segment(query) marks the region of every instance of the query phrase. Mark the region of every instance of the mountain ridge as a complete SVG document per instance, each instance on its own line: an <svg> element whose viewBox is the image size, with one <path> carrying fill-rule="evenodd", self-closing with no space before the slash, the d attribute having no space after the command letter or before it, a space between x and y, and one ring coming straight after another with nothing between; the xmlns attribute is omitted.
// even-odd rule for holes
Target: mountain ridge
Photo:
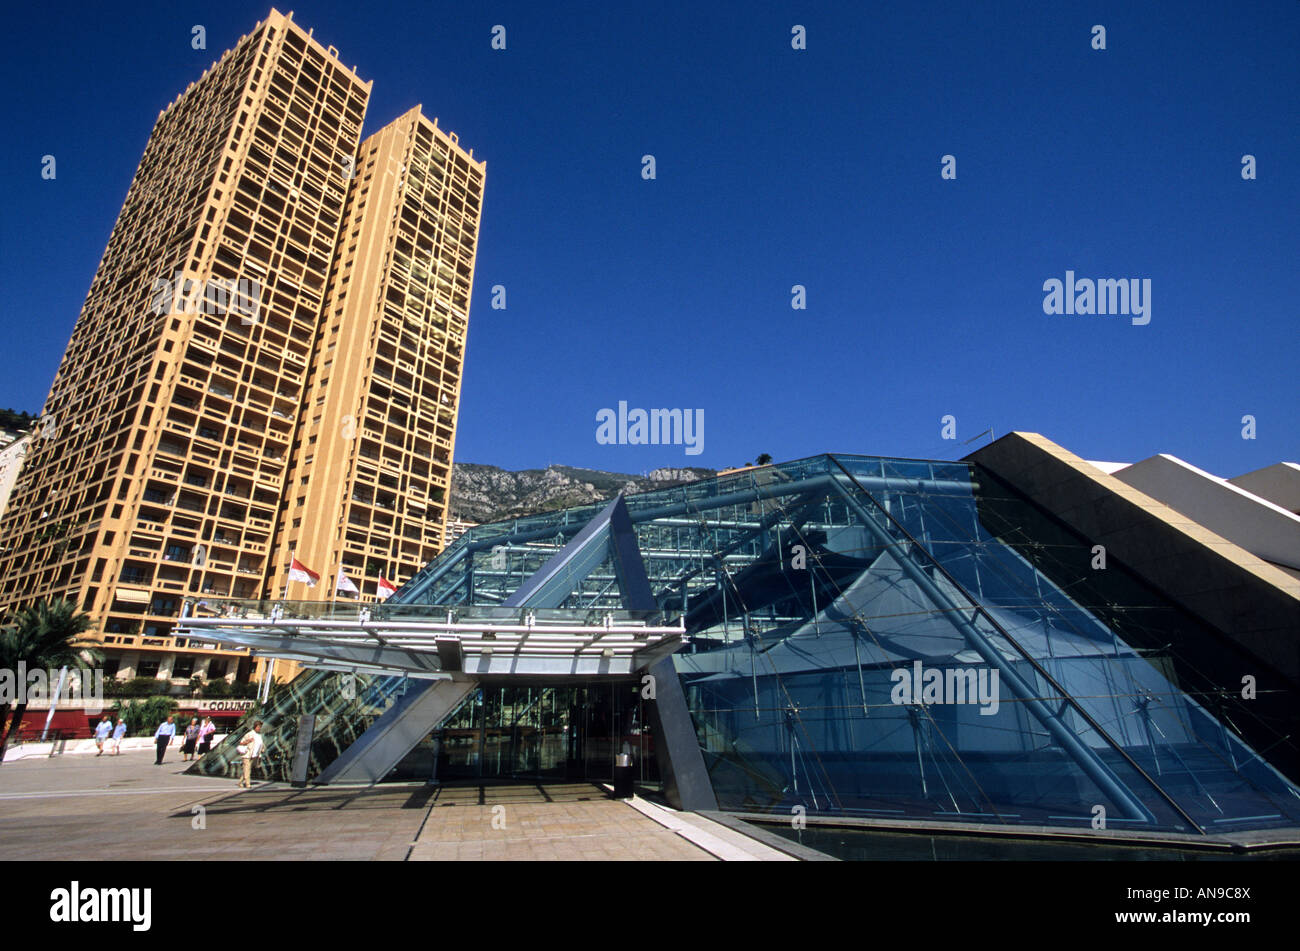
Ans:
<svg viewBox="0 0 1300 951"><path fill-rule="evenodd" d="M714 470L696 467L662 467L643 475L638 475L560 465L520 470L507 470L488 464L455 462L453 468L448 519L478 523L521 517L562 508L608 500L621 492L629 494L693 482L716 474Z"/></svg>

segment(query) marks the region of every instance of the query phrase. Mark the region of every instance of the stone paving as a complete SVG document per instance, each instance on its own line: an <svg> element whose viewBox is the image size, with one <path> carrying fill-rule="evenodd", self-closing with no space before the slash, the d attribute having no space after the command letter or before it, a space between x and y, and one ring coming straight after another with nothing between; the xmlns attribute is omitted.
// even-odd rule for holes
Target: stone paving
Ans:
<svg viewBox="0 0 1300 951"><path fill-rule="evenodd" d="M291 788L277 783L240 791L231 780L182 775L185 764L172 757L161 767L154 766L152 750L111 756L35 758L0 764L0 860L154 859L481 860L712 860L712 855L623 803L609 799L603 787L591 784L443 788L401 784L362 788Z"/></svg>
<svg viewBox="0 0 1300 951"><path fill-rule="evenodd" d="M541 786L495 787L451 787L439 791L409 858L415 860L713 860L713 856L622 803L608 798L603 787L590 784L560 784Z"/></svg>

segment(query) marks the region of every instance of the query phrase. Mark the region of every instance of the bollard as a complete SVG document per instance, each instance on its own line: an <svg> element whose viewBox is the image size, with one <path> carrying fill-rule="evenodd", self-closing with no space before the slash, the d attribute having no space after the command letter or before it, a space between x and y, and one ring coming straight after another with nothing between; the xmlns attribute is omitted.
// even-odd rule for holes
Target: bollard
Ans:
<svg viewBox="0 0 1300 951"><path fill-rule="evenodd" d="M614 799L629 799L633 797L634 768L631 755L627 753L616 754L613 773L614 783Z"/></svg>

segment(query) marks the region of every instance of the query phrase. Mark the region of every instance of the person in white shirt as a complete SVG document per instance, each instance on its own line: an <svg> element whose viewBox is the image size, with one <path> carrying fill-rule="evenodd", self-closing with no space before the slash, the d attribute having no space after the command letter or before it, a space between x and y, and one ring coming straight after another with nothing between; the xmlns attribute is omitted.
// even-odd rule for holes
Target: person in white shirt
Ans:
<svg viewBox="0 0 1300 951"><path fill-rule="evenodd" d="M127 731L127 726L124 720L119 717L112 733L113 755L120 755L120 747L121 741Z"/></svg>
<svg viewBox="0 0 1300 951"><path fill-rule="evenodd" d="M254 722L253 727L239 742L238 747L243 761L242 776L239 786L243 788L251 788L251 771L254 764L260 757L264 744L264 740L261 734L263 723L259 720Z"/></svg>
<svg viewBox="0 0 1300 951"><path fill-rule="evenodd" d="M112 728L112 724L108 715L104 714L100 722L97 726L94 732L94 737L98 751L96 755L99 756L103 755L105 741L110 735Z"/></svg>

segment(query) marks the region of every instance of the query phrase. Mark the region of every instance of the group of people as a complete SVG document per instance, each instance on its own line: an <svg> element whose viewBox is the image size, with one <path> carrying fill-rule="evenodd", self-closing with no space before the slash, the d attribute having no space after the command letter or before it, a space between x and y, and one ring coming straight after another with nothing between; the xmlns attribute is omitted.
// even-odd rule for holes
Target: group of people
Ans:
<svg viewBox="0 0 1300 951"><path fill-rule="evenodd" d="M185 762L209 752L212 738L217 728L210 717L204 717L202 723L195 716L184 730L184 737L181 749ZM98 757L108 752L112 755L119 755L121 742L127 731L127 726L123 718L119 716L115 725L108 714L104 714L94 733ZM161 765L164 753L176 733L175 715L168 715L166 719L156 730L154 736L157 747L157 757L155 765Z"/></svg>
<svg viewBox="0 0 1300 951"><path fill-rule="evenodd" d="M204 717L202 724L196 716L185 728L181 748L183 760L187 762L210 751L212 738L217 728L210 717ZM242 761L242 776L239 786L251 789L251 770L260 759L265 742L261 734L263 723L259 719L237 744ZM97 756L104 754L106 744L111 744L110 752L114 755L120 754L120 743L127 730L124 720L119 716L115 726L106 713L94 731L94 736L98 749ZM162 765L165 752L176 733L175 715L169 714L156 730L154 735L157 753L155 765Z"/></svg>
<svg viewBox="0 0 1300 951"><path fill-rule="evenodd" d="M127 726L122 718L118 718L115 726L108 716L104 715L94 732L94 737L97 748L97 757L104 754L106 745L110 745L112 755L120 755L120 743L127 730Z"/></svg>
<svg viewBox="0 0 1300 951"><path fill-rule="evenodd" d="M210 717L204 717L202 725L195 716L184 731L181 749L183 761L187 762L210 751L211 739L217 728ZM159 725L154 735L157 749L156 765L162 764L164 754L171 740L176 734L176 727L174 715L168 715L165 721Z"/></svg>

